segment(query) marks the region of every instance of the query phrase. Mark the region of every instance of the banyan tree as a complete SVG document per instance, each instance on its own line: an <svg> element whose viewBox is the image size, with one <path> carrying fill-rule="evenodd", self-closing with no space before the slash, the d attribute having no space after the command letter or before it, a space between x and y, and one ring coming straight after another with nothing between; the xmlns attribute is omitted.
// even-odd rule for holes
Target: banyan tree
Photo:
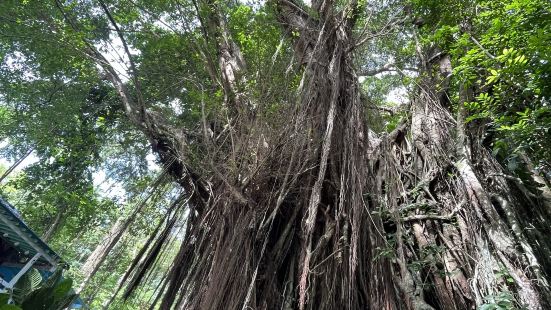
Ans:
<svg viewBox="0 0 551 310"><path fill-rule="evenodd" d="M535 309L551 309L551 292L548 281L551 272L550 205L543 191L512 175L487 145L488 125L483 119L467 120L471 112L464 107L484 90L457 77L454 56L445 45L423 41L418 32L431 26L419 20L417 1L387 2L319 0L270 0L253 4L237 1L199 0L148 3L144 1L56 1L51 7L54 17L42 16L46 31L74 38L73 48L96 69L101 83L114 90L113 95L129 121L146 137L163 168L183 190L121 281L121 293L127 298L148 276L176 226L185 228L177 254L153 302L162 309L474 309L483 305L505 305ZM381 114L363 91L371 76L391 71L411 80L406 102L395 109L403 116L392 130L380 131ZM408 63L368 68L367 63L381 56L375 46L379 39L400 34L414 48ZM182 109L161 104L155 83L161 81L180 97ZM152 40L168 40L166 48L148 49L146 40L131 31L138 27ZM127 77L105 53L114 48L128 66ZM139 26L122 18L128 5L146 22ZM473 33L468 19L458 24L461 33ZM92 34L96 23L107 29L102 38ZM242 35L243 28L262 35ZM256 17L252 21L242 17L242 12ZM171 64L171 57L182 61L180 65ZM101 44L116 41L116 47ZM178 67L178 72L162 71ZM529 175L535 183L538 175Z"/></svg>

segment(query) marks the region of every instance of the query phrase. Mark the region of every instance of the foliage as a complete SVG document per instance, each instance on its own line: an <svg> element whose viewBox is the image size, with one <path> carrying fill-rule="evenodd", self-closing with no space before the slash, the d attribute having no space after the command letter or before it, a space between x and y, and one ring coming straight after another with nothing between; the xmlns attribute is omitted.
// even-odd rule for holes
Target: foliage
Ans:
<svg viewBox="0 0 551 310"><path fill-rule="evenodd" d="M486 297L486 303L482 305L477 309L481 310L508 310L515 309L512 295L507 292L501 292L496 295L490 295Z"/></svg>
<svg viewBox="0 0 551 310"><path fill-rule="evenodd" d="M70 305L77 297L72 288L72 280L62 278L62 269L59 269L43 281L38 271L31 269L16 283L12 297L14 304L0 306L1 309L44 310L59 310L64 309ZM10 297L8 294L2 296L1 304L7 304Z"/></svg>
<svg viewBox="0 0 551 310"><path fill-rule="evenodd" d="M489 129L487 141L498 157L506 163L513 161L520 154L529 154L539 168L549 169L551 154L546 146L551 137L551 113L549 102L551 95L551 65L549 61L551 57L551 4L546 1L526 0L504 1L449 1L436 4L419 3L421 8L427 8L425 16L428 22L437 20L436 26L423 28L426 42L436 42L441 47L450 52L454 65L455 101L459 100L458 90L462 86L472 89L473 95L465 104L470 115L466 118L467 122L484 122ZM458 10L447 10L447 12L464 12L465 14L445 14L444 7L458 6Z"/></svg>

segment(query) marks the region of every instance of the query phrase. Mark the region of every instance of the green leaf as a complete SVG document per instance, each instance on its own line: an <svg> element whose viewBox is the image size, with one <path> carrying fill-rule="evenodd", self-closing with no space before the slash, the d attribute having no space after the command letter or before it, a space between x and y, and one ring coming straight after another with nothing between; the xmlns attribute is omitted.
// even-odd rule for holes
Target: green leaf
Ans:
<svg viewBox="0 0 551 310"><path fill-rule="evenodd" d="M54 299L56 300L60 300L67 295L71 291L72 285L72 279L63 279L55 286L54 291Z"/></svg>
<svg viewBox="0 0 551 310"><path fill-rule="evenodd" d="M495 306L495 304L484 304L479 307L479 310L492 310L496 309Z"/></svg>
<svg viewBox="0 0 551 310"><path fill-rule="evenodd" d="M29 294L38 287L39 287L43 279L39 271L35 268L31 268L20 278L14 286L13 293L13 299L17 304L21 304L28 294Z"/></svg>
<svg viewBox="0 0 551 310"><path fill-rule="evenodd" d="M23 309L17 306L12 304L5 304L0 306L0 310L21 310Z"/></svg>
<svg viewBox="0 0 551 310"><path fill-rule="evenodd" d="M0 305L7 304L9 300L10 296L9 294L5 293L0 293Z"/></svg>

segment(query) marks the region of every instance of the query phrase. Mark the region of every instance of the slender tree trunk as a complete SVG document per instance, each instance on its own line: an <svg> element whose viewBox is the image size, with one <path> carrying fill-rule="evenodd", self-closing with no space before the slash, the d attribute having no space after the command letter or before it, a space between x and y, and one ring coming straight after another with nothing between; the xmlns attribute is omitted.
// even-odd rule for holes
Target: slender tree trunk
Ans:
<svg viewBox="0 0 551 310"><path fill-rule="evenodd" d="M83 265L81 271L84 277L77 291L78 294L83 291L91 279L97 272L113 248L116 246L137 216L145 207L154 190L151 190L147 197L138 203L129 215L125 218L119 217L102 241L89 256ZM154 188L159 184L157 182Z"/></svg>
<svg viewBox="0 0 551 310"><path fill-rule="evenodd" d="M21 164L26 158L30 156L35 149L34 147L31 147L26 153L13 164L0 176L0 184Z"/></svg>
<svg viewBox="0 0 551 310"><path fill-rule="evenodd" d="M63 204L63 206L58 210L56 215L53 221L48 228L46 232L42 235L41 239L45 242L48 242L52 237L59 229L62 225L64 221L64 214L67 208L65 204Z"/></svg>
<svg viewBox="0 0 551 310"><path fill-rule="evenodd" d="M99 269L111 251L121 238L131 223L130 218L124 218L126 219L119 218L112 227L104 239L94 250L89 256L81 269L84 278L77 291L78 293L84 290L86 286Z"/></svg>

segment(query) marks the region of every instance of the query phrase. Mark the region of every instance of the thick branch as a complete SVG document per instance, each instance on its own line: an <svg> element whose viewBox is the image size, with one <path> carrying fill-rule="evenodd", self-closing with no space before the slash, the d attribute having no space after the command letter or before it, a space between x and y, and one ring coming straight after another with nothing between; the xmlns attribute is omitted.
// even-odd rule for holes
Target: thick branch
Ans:
<svg viewBox="0 0 551 310"><path fill-rule="evenodd" d="M398 68L396 64L394 63L387 63L381 67L374 69L369 70L369 69L360 71L356 74L360 77L365 77L374 76L381 73L386 72L397 72L402 73L402 71L410 71L415 72L419 71L415 68L411 67L406 67L402 69Z"/></svg>
<svg viewBox="0 0 551 310"><path fill-rule="evenodd" d="M247 114L249 108L249 104L245 95L240 89L239 85L245 83L244 76L246 65L244 58L239 47L233 39L227 25L226 19L220 7L221 3L217 1L211 0L198 1L194 0L193 3L204 39L207 45L203 54L210 67L212 62L208 49L209 42L215 45L218 61L218 68L220 75L219 79L213 68L209 68L209 73L212 79L220 83L224 92L224 101L227 107L238 114ZM201 13L206 11L206 15Z"/></svg>
<svg viewBox="0 0 551 310"><path fill-rule="evenodd" d="M431 220L435 220L448 221L452 220L454 213L447 215L441 215L421 214L409 216L402 218L402 221L406 222L409 221Z"/></svg>
<svg viewBox="0 0 551 310"><path fill-rule="evenodd" d="M192 199L192 204L201 209L209 192L198 174L185 162L187 146L187 134L185 130L174 128L160 115L147 110L140 91L136 68L121 30L105 5L101 3L102 7L123 43L125 51L130 61L135 86L137 93L137 100L134 99L127 87L111 64L97 49L93 44L86 39L82 39L85 45L84 53L102 68L106 78L112 83L120 98L126 113L132 123L138 127L147 137L152 145L153 151L157 153L171 176L185 189L188 194L197 193ZM56 5L69 25L76 31L80 32L78 23L66 13L61 0L56 0Z"/></svg>
<svg viewBox="0 0 551 310"><path fill-rule="evenodd" d="M296 31L303 32L311 26L312 17L298 4L293 0L277 0L273 2L275 2L277 9L278 13L278 17L282 23L283 26L292 31Z"/></svg>
<svg viewBox="0 0 551 310"><path fill-rule="evenodd" d="M397 27L404 25L409 18L409 16L407 15L400 17L401 11L400 11L389 18L386 24L382 28L377 31L369 33L366 33L359 37L356 43L353 47L354 48L358 47L371 40L375 38L385 36L397 30Z"/></svg>

